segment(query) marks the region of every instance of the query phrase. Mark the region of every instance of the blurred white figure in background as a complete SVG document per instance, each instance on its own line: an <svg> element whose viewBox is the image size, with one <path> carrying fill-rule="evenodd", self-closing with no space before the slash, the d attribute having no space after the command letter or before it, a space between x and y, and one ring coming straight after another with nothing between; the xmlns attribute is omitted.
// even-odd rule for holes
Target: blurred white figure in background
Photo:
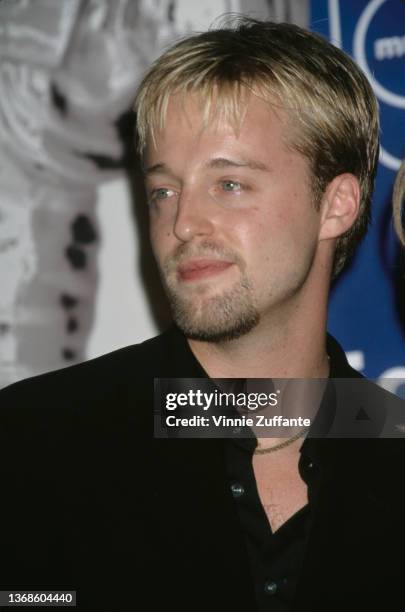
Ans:
<svg viewBox="0 0 405 612"><path fill-rule="evenodd" d="M157 51L170 29L159 27L158 12L152 20L139 3L129 0L104 1L96 0L4 0L0 5L0 284L0 386L24 377L84 359L86 342L91 327L97 281L96 259L99 239L95 210L98 185L122 172L123 146L115 122L130 108L137 82L156 47Z"/></svg>

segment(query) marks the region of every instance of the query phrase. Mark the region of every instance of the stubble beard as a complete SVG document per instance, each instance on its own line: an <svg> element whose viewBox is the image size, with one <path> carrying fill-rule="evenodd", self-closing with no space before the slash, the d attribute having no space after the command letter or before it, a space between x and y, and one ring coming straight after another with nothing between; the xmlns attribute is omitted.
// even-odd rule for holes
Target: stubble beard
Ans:
<svg viewBox="0 0 405 612"><path fill-rule="evenodd" d="M174 321L187 338L201 341L217 343L226 342L239 338L254 329L260 321L260 316L253 299L251 284L245 275L230 288L219 293L205 297L203 292L194 291L192 296L185 296L182 291L175 286L176 282L167 277L163 277L164 283L168 297Z"/></svg>

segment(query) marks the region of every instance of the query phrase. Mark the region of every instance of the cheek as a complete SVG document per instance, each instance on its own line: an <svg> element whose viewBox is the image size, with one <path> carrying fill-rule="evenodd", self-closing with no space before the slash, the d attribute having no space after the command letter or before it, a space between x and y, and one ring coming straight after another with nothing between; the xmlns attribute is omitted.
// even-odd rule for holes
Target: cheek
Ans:
<svg viewBox="0 0 405 612"><path fill-rule="evenodd" d="M255 272L270 259L272 249L268 246L275 242L271 237L276 233L274 230L275 222L271 219L271 215L265 215L258 209L250 209L248 215L243 220L239 220L239 224L234 224L232 228L231 240L233 244L237 243L238 250L251 272Z"/></svg>
<svg viewBox="0 0 405 612"><path fill-rule="evenodd" d="M150 241L154 257L160 268L166 262L168 257L173 257L179 245L179 242L171 229L171 226L167 223L156 221L151 219L149 231Z"/></svg>
<svg viewBox="0 0 405 612"><path fill-rule="evenodd" d="M308 242L312 243L317 236L319 229L320 214L316 209L310 196L296 190L291 190L287 197L279 201L279 205L276 210L269 224L273 228L275 237L278 235L288 242L290 248L295 248Z"/></svg>
<svg viewBox="0 0 405 612"><path fill-rule="evenodd" d="M149 234L151 246L156 259L159 261L165 258L167 251L169 247L168 243L169 243L171 236L171 232L167 225L163 223L158 219L151 214L149 226Z"/></svg>
<svg viewBox="0 0 405 612"><path fill-rule="evenodd" d="M247 263L252 273L256 274L265 269L282 271L288 269L291 263L308 251L312 251L317 235L317 219L311 210L308 215L298 214L297 210L287 205L270 209L260 215L251 211L249 222L239 227L235 234L239 239L241 247L241 252Z"/></svg>
<svg viewBox="0 0 405 612"><path fill-rule="evenodd" d="M164 240L173 235L173 231L176 219L177 212L176 207L167 205L169 206L165 207L162 206L158 208L150 207L149 212L149 232L151 240L158 242Z"/></svg>

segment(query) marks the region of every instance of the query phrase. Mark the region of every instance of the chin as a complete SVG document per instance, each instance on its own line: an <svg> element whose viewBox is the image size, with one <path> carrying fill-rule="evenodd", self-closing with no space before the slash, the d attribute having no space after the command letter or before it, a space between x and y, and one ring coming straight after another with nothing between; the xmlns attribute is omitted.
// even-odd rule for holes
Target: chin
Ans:
<svg viewBox="0 0 405 612"><path fill-rule="evenodd" d="M180 301L172 303L172 312L175 323L187 338L200 341L220 343L234 340L248 333L258 325L260 318L259 314L255 308L250 304L241 309L241 303L229 300L225 301L217 298L200 307L197 312Z"/></svg>
<svg viewBox="0 0 405 612"><path fill-rule="evenodd" d="M211 283L211 288L217 292L213 295L208 295L204 292L199 295L197 290L193 295L187 295L177 287L173 287L166 283L167 294L170 302L173 319L180 330L190 339L216 343L234 340L248 333L258 325L260 318L259 312L255 305L254 294L248 279L244 277L230 288L219 292Z"/></svg>
<svg viewBox="0 0 405 612"><path fill-rule="evenodd" d="M176 322L178 326L187 338L199 341L215 343L223 343L232 341L241 337L250 332L258 324L247 321L236 326L225 328L221 328L190 326L182 326L180 322Z"/></svg>

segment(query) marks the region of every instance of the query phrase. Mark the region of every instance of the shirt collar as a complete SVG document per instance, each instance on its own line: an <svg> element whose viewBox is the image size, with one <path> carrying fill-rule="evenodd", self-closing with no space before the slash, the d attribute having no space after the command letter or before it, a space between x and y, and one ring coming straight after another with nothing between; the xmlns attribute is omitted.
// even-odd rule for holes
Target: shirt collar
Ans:
<svg viewBox="0 0 405 612"><path fill-rule="evenodd" d="M192 352L185 336L177 327L173 326L166 332L169 348L167 374L167 378L209 378L207 374ZM322 400L320 408L311 427L310 435L306 437L299 451L315 461L317 459L319 444L319 431L326 432L334 420L336 405L333 385L328 384ZM360 374L351 367L342 348L333 336L327 333L326 347L330 362L330 368L329 379L340 378L363 378ZM252 452L257 444L256 438L237 438L232 440Z"/></svg>

